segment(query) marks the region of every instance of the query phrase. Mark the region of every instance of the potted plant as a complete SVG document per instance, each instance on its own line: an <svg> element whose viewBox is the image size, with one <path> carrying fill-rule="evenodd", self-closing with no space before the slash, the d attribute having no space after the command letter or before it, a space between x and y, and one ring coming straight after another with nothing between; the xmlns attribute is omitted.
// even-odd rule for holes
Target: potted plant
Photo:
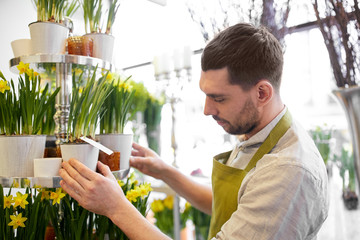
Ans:
<svg viewBox="0 0 360 240"><path fill-rule="evenodd" d="M93 41L93 57L99 58L110 62L112 61L114 41L114 37L111 35L111 31L118 9L120 5L120 0L113 0L109 1L109 7L107 10L107 14L105 31L103 34L100 23L102 19L103 14L102 10L103 10L102 0L82 0L81 4L84 13L85 31L87 34L83 37L87 38L91 38Z"/></svg>
<svg viewBox="0 0 360 240"><path fill-rule="evenodd" d="M358 60L360 57L358 33L360 29L360 13L358 1L315 0L313 5L318 25L324 39L325 44L328 51L329 57L337 87L339 87L332 91L344 109L350 129L354 152L354 162L356 175L360 180L360 107L360 87L358 86L360 74L358 70Z"/></svg>
<svg viewBox="0 0 360 240"><path fill-rule="evenodd" d="M25 64L21 61L17 68L20 70L17 92L12 78L9 85L9 83L0 70L0 135L0 160L0 176L21 177L29 177L33 176L33 159L43 157L46 137L43 133L43 128L47 110L53 107L52 103L55 101L55 98L60 89L56 89L53 93L48 93L48 84L43 90L40 86L40 78L34 70L29 68L29 64Z"/></svg>
<svg viewBox="0 0 360 240"><path fill-rule="evenodd" d="M129 159L131 154L133 134L124 134L125 127L131 115L131 108L134 98L135 92L129 82L130 76L124 80L117 76L117 80L111 82L107 81L106 85L113 89L108 98L104 102L102 109L99 115L101 117L100 122L100 133L97 137L102 144L114 151L114 156L101 153L99 155L99 160L109 166L112 171L125 170L129 170Z"/></svg>
<svg viewBox="0 0 360 240"><path fill-rule="evenodd" d="M91 169L96 170L96 166L98 158L99 150L91 145L83 142L80 138L84 136L94 139L98 121L98 115L104 102L111 92L113 88L108 84L106 84L106 75L102 76L98 79L96 79L96 72L97 68L96 67L91 76L85 82L85 86L80 88L79 84L82 80L83 73L79 77L79 81L76 81L75 73L73 73L73 88L71 98L67 131L67 137L65 143L60 145L63 160L66 161L71 158L75 158L82 162Z"/></svg>
<svg viewBox="0 0 360 240"><path fill-rule="evenodd" d="M36 54L40 53L45 54L64 54L65 52L66 40L69 34L71 26L67 26L66 22L64 22L64 17L68 17L72 15L78 9L79 5L77 0L33 0L33 2L37 11L37 22L30 23L29 26L30 34L31 38L32 54Z"/></svg>
<svg viewBox="0 0 360 240"><path fill-rule="evenodd" d="M358 203L358 198L356 192L355 185L356 187L356 177L354 165L354 160L352 150L349 146L344 144L341 151L341 156L339 156L335 155L335 160L339 166L340 171L340 175L342 179L342 197L345 205L347 209L351 210L353 209L357 209Z"/></svg>

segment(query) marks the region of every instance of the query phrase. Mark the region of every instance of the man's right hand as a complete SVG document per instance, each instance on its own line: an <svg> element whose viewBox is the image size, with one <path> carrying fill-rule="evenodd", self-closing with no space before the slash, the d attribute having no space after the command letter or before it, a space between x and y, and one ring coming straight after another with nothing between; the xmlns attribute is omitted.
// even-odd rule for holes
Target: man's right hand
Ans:
<svg viewBox="0 0 360 240"><path fill-rule="evenodd" d="M158 179L161 179L163 171L168 167L171 167L168 165L160 159L159 155L157 154L152 150L144 147L136 143L133 143L132 157L130 159L130 166L131 166L137 169L143 173Z"/></svg>

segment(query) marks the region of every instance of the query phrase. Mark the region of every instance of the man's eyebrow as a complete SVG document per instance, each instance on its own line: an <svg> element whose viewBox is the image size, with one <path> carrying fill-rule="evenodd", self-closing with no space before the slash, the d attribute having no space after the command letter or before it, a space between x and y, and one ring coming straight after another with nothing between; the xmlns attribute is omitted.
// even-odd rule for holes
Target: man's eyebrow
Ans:
<svg viewBox="0 0 360 240"><path fill-rule="evenodd" d="M227 95L225 94L207 94L205 95L211 98L225 97Z"/></svg>

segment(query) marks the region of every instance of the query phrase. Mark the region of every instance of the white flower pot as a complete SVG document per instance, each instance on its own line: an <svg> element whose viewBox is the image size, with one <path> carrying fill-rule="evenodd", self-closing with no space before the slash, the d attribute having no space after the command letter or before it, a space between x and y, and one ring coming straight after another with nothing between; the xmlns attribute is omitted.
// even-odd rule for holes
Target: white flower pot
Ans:
<svg viewBox="0 0 360 240"><path fill-rule="evenodd" d="M13 51L14 57L18 57L28 55L30 55L32 51L31 40L32 39L18 39L11 42L11 46Z"/></svg>
<svg viewBox="0 0 360 240"><path fill-rule="evenodd" d="M69 29L63 25L58 23L48 22L34 22L28 25L30 31L32 51L31 54L65 54L66 40L69 34Z"/></svg>
<svg viewBox="0 0 360 240"><path fill-rule="evenodd" d="M60 145L62 157L63 161L67 161L71 158L75 158L81 162L89 168L94 171L96 171L96 169L99 153L99 149L96 148L89 144L85 143L68 143Z"/></svg>
<svg viewBox="0 0 360 240"><path fill-rule="evenodd" d="M53 157L55 158L35 158L34 161L34 177L50 177L59 176L59 171L61 167L62 158L57 158Z"/></svg>
<svg viewBox="0 0 360 240"><path fill-rule="evenodd" d="M133 134L102 134L96 136L100 143L105 146L109 148L115 152L120 152L120 165L119 163L120 169L118 170L124 170L129 169L129 161L132 149Z"/></svg>
<svg viewBox="0 0 360 240"><path fill-rule="evenodd" d="M0 136L0 176L5 177L34 177L34 158L42 158L44 154L46 135L30 135L28 136Z"/></svg>
<svg viewBox="0 0 360 240"><path fill-rule="evenodd" d="M98 58L99 58L105 61L112 62L114 43L114 36L108 34L100 33L91 33L89 34L85 34L84 37L87 38L91 38L93 41L93 57Z"/></svg>

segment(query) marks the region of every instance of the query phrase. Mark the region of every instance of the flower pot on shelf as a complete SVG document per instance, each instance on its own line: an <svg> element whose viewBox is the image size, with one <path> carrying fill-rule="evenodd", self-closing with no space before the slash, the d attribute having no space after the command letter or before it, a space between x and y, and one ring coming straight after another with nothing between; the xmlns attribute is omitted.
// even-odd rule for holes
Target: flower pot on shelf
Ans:
<svg viewBox="0 0 360 240"><path fill-rule="evenodd" d="M114 40L115 40L114 36L108 34L100 33L92 33L88 34L85 34L84 37L85 39L89 38L93 40L93 57L101 59L105 61L112 62L114 44Z"/></svg>
<svg viewBox="0 0 360 240"><path fill-rule="evenodd" d="M18 57L26 55L30 55L32 51L31 39L18 39L11 42L11 45L13 52L15 58Z"/></svg>
<svg viewBox="0 0 360 240"><path fill-rule="evenodd" d="M46 135L31 135L27 136L23 135L24 136L0 136L0 176L7 177L30 177L34 176L34 162L33 164L35 158L42 158L44 154Z"/></svg>
<svg viewBox="0 0 360 240"><path fill-rule="evenodd" d="M32 51L31 54L65 54L66 44L66 40L69 34L69 28L63 25L58 23L48 22L34 22L29 24L29 29L30 31Z"/></svg>
<svg viewBox="0 0 360 240"><path fill-rule="evenodd" d="M94 171L96 171L96 169L99 153L99 149L96 148L89 144L85 143L67 143L60 145L61 151L61 153L63 161L67 161L71 158L75 158L81 162L89 168Z"/></svg>
<svg viewBox="0 0 360 240"><path fill-rule="evenodd" d="M114 151L115 157L109 156L102 152L99 153L99 160L110 167L111 171L125 170L129 168L129 161L131 153L132 147L133 134L102 134L96 136L100 143ZM116 157L120 154L120 158Z"/></svg>

